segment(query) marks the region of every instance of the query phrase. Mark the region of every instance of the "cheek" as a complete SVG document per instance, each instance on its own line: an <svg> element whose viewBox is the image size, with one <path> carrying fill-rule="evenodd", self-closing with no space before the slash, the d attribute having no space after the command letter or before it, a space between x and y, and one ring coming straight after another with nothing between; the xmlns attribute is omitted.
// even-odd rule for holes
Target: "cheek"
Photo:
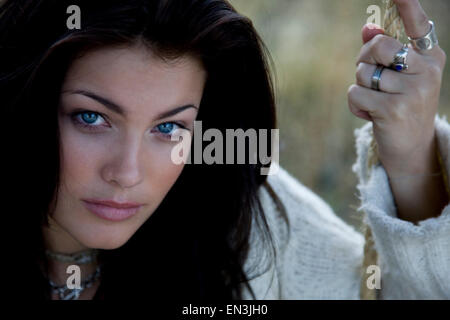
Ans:
<svg viewBox="0 0 450 320"><path fill-rule="evenodd" d="M146 175L143 180L149 184L148 190L150 191L153 197L157 197L161 201L169 191L180 175L184 167L184 164L177 165L172 162L171 157L171 152L173 145L167 144L169 145L157 147L152 150L149 150L147 158L149 160L145 162L146 171L145 169Z"/></svg>
<svg viewBox="0 0 450 320"><path fill-rule="evenodd" d="M90 190L89 186L95 185L93 180L95 176L95 171L101 158L106 151L99 140L90 139L74 132L74 130L70 128L65 129L61 128L61 147L60 151L61 157L61 180L65 183L67 187L76 189L83 188Z"/></svg>

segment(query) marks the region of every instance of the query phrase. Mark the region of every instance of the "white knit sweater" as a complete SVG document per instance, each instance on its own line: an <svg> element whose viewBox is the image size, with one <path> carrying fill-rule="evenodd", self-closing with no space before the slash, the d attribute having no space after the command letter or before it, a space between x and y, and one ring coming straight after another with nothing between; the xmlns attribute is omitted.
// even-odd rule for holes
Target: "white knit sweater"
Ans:
<svg viewBox="0 0 450 320"><path fill-rule="evenodd" d="M324 201L281 168L277 175L268 176L268 181L285 207L291 224L291 238L285 247L287 234L284 222L265 188L261 188L260 195L275 242L278 253L272 268L249 282L258 299L359 299L365 239L363 235L339 218ZM450 299L450 205L446 206L440 216L422 221L417 225L397 218L396 208L386 172L380 164L369 170L367 163L368 152L371 140L372 123L370 122L355 131L357 158L353 168L359 179L358 189L360 194L361 206L358 211L365 211L367 215L366 223L371 227L378 257L378 265L381 271L381 289L379 297L383 299ZM445 118L436 117L435 123L439 147L446 170L450 173L450 126ZM258 233L254 231L251 238L251 247L249 257L244 267L248 275L252 276L252 266L262 255L267 258L267 250L261 252L261 240ZM248 290L244 289L244 299L251 299Z"/></svg>

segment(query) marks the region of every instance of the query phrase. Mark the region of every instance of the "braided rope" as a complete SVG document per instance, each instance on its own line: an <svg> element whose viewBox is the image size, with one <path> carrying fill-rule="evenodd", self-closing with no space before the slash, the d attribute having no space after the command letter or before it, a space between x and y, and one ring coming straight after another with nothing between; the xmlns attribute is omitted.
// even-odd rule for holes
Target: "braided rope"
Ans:
<svg viewBox="0 0 450 320"><path fill-rule="evenodd" d="M369 265L378 265L378 255L375 249L375 245L370 227L365 223L363 223L363 230L365 238L364 253L364 257L361 272L362 274L360 286L360 300L378 300L379 290L377 289L369 289L367 285L367 281L370 275L367 272ZM367 167L370 169L379 163L379 160L377 154L377 145L372 133L372 138L370 147L368 153ZM363 214L367 217L367 213Z"/></svg>
<svg viewBox="0 0 450 320"><path fill-rule="evenodd" d="M386 35L390 36L398 40L404 34L404 30L402 21L397 8L393 0L382 0L385 4L385 10L383 26Z"/></svg>
<svg viewBox="0 0 450 320"><path fill-rule="evenodd" d="M378 265L378 255L374 246L375 245L370 227L364 223L363 225L363 229L365 237L364 256L362 267L362 274L360 286L360 298L363 300L375 300L379 298L379 289L369 289L367 285L367 279L371 276L367 272L367 268L371 265ZM397 8L393 0L383 0L385 6L385 10L383 26L386 35L396 38L398 40L404 33L404 28ZM369 150L367 166L370 169L379 163L376 140L373 137L373 131L372 134L372 141Z"/></svg>

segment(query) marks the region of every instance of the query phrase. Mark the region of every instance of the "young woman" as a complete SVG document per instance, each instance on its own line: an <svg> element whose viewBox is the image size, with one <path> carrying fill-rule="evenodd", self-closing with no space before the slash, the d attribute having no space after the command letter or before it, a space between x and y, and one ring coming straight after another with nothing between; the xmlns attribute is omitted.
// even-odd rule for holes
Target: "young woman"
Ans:
<svg viewBox="0 0 450 320"><path fill-rule="evenodd" d="M337 217L324 202L282 169L273 176L260 175L264 164L259 158L256 164L176 164L170 159L175 143L171 138L178 130L194 131L194 120L202 121L203 130L213 128L225 133L226 129L276 129L274 96L266 49L250 21L224 0L138 0L116 1L15 0L2 2L0 13L0 43L4 52L0 71L2 103L9 120L2 126L5 131L7 198L9 204L4 226L15 229L7 243L8 269L6 287L13 299L182 299L199 300L248 299L352 299L359 298L364 237ZM385 69L377 91L370 88L376 64L389 66L401 44L384 36L371 37L383 31L365 28L357 84L349 92L350 108L356 115L372 121L357 132L358 158L354 168L360 179L361 198L373 233L383 280L381 298L450 298L449 261L450 210L443 180L435 152L440 150L447 172L450 167L448 154L450 131L448 123L436 116L441 75L446 57L438 46L424 53L411 48L408 58L409 69L401 73ZM416 38L428 33L418 1L397 1L410 36ZM75 4L81 9L81 28L67 28L67 8ZM79 266L81 288L69 289L66 282L70 265ZM378 146L379 163L371 169L367 165L372 130Z"/></svg>

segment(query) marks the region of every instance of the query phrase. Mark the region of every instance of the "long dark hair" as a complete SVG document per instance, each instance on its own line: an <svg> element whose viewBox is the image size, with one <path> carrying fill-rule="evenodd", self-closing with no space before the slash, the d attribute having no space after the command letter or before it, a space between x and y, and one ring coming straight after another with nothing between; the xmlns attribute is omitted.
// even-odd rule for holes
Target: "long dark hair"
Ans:
<svg viewBox="0 0 450 320"><path fill-rule="evenodd" d="M0 2L0 42L2 53L0 76L1 104L8 120L1 126L4 131L4 147L7 151L5 181L8 187L7 200L15 205L7 213L7 223L15 230L9 244L11 263L8 275L14 287L31 299L50 299L50 289L45 277L47 271L41 227L48 222L51 201L58 191L60 166L57 115L58 100L63 78L71 62L86 51L110 45L127 44L139 41L167 61L185 54L191 54L201 59L208 76L197 120L202 120L203 129L275 129L276 125L274 89L270 71L270 55L248 18L240 14L226 0L130 0L118 1L13 0ZM244 263L248 257L250 233L253 227L260 232L273 263L277 252L258 195L261 185L270 190L266 176L260 174L262 163L235 165L186 165L179 178L159 207L126 244L116 250L100 250L100 260L103 265L102 280L96 296L106 299L137 299L141 298L208 300L241 299L244 286L254 295L247 281L268 269L269 265L261 269L259 260L248 270L244 270ZM67 7L74 4L81 8L81 29L69 30L66 25ZM273 192L269 192L281 209L282 207ZM44 270L40 269L40 261L44 261Z"/></svg>

